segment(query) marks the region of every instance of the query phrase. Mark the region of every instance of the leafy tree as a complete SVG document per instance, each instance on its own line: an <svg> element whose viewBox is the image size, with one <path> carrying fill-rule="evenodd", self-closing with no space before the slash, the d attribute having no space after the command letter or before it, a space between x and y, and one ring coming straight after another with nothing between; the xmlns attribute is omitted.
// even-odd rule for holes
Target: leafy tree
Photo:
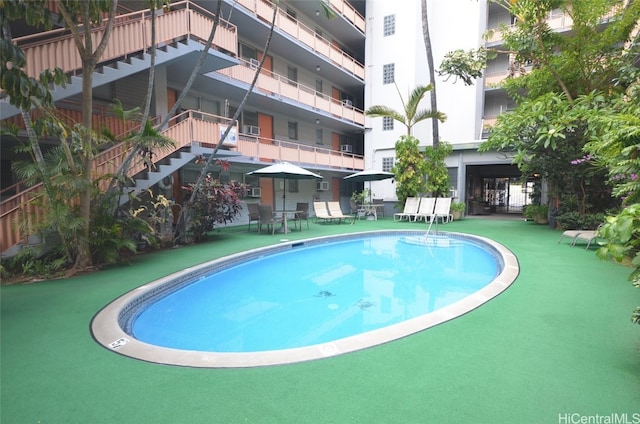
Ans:
<svg viewBox="0 0 640 424"><path fill-rule="evenodd" d="M364 113L373 117L389 117L405 125L408 133L397 141L395 146L396 162L392 170L396 177L396 193L399 204L403 204L407 197L414 196L425 191L426 187L425 177L430 171L419 149L419 140L412 136L412 127L425 119L436 119L443 121L447 118L444 113L427 109L418 109L420 103L426 94L433 89L432 85L414 87L406 103L401 94L400 98L403 105L403 114L385 105L373 105Z"/></svg>
<svg viewBox="0 0 640 424"><path fill-rule="evenodd" d="M427 187L425 177L429 170L428 165L421 153L419 147L419 140L409 134L401 137L395 144L395 150L397 159L391 170L395 175L396 187L396 195L398 200L398 204L403 205L407 197L413 197L425 192Z"/></svg>
<svg viewBox="0 0 640 424"><path fill-rule="evenodd" d="M602 26L603 17L612 12L612 3L605 0L583 1L546 0L538 2L519 2L497 1L518 18L514 29L501 28L505 47L513 59L513 68L518 69L502 85L518 103L517 109L500 115L490 134L488 141L481 146L480 151L493 150L515 152L514 163L518 164L524 175L541 174L548 183L551 196L561 204L577 197L577 206L580 213L597 212L612 206L605 183L607 171L602 162L595 157L587 164L575 163L585 157L584 145L589 141L591 112L581 105L589 104L592 109L605 108L612 97L623 88L614 83L621 67L632 59L627 53L627 42L640 17L640 6L636 1L614 10L615 14L606 27ZM553 9L560 9L569 14L573 21L572 36L562 36L548 27L547 18ZM524 63L534 64L530 73L522 72Z"/></svg>
<svg viewBox="0 0 640 424"><path fill-rule="evenodd" d="M428 174L426 185L427 192L431 193L435 197L442 197L448 195L450 187L449 176L447 167L445 163L445 159L452 151L452 145L446 142L441 142L438 147L434 146L426 146L423 155L427 164Z"/></svg>

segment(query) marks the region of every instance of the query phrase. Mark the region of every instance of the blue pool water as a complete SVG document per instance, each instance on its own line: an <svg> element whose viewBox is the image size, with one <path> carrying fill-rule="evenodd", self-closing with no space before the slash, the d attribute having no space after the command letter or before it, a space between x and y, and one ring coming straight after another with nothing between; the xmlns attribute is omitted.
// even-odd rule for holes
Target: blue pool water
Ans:
<svg viewBox="0 0 640 424"><path fill-rule="evenodd" d="M214 352L252 352L286 349L324 343L388 326L429 313L458 301L488 285L501 271L495 254L469 239L443 239L436 243L425 243L400 235L382 235L308 246L302 245L283 252L260 257L219 271L184 286L148 305L136 316L131 326L132 336L143 342L169 348Z"/></svg>

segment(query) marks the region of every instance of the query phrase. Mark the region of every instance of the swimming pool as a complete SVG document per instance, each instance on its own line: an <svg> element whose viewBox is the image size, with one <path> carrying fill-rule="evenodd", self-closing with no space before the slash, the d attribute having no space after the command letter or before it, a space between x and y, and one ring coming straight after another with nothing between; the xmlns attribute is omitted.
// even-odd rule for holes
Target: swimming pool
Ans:
<svg viewBox="0 0 640 424"><path fill-rule="evenodd" d="M92 322L92 333L98 342L117 353L153 362L198 367L241 367L280 364L322 358L361 349L400 338L456 317L473 309L505 290L515 279L518 273L517 259L505 247L485 238L454 233L442 233L425 239L423 231L378 231L288 242L227 257L194 267L145 285L117 299L98 313Z"/></svg>

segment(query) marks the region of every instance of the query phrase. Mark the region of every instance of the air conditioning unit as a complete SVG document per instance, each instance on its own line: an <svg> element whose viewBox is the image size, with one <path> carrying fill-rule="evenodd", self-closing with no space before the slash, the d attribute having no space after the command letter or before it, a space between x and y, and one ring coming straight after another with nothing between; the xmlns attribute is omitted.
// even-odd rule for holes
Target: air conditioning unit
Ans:
<svg viewBox="0 0 640 424"><path fill-rule="evenodd" d="M261 188L251 188L251 197L260 197L261 195Z"/></svg>
<svg viewBox="0 0 640 424"><path fill-rule="evenodd" d="M257 68L259 65L259 61L257 59L251 58L249 61L251 70L252 69L257 69Z"/></svg>
<svg viewBox="0 0 640 424"><path fill-rule="evenodd" d="M457 190L453 189L450 189L449 196L449 197L453 198L457 198L458 196Z"/></svg>
<svg viewBox="0 0 640 424"><path fill-rule="evenodd" d="M244 127L243 125L243 131L245 134L256 135L260 135L260 127L256 126L249 125L245 125Z"/></svg>
<svg viewBox="0 0 640 424"><path fill-rule="evenodd" d="M342 100L344 106L351 107L352 107L352 100L348 99L343 99L345 100Z"/></svg>
<svg viewBox="0 0 640 424"><path fill-rule="evenodd" d="M343 144L345 145L340 145L340 151L343 152L350 153L354 150L352 150L352 146L347 144Z"/></svg>
<svg viewBox="0 0 640 424"><path fill-rule="evenodd" d="M317 184L317 191L328 191L329 189L329 182L327 181L318 181Z"/></svg>

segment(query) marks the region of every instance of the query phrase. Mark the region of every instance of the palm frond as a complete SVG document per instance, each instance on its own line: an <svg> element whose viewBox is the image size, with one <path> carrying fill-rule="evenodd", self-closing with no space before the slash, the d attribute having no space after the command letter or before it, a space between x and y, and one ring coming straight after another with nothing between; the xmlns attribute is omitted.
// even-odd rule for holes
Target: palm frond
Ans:
<svg viewBox="0 0 640 424"><path fill-rule="evenodd" d="M437 119L441 122L444 122L447 118L445 113L437 111L434 112L430 109L425 109L416 112L414 116L413 124L420 122L427 119Z"/></svg>
<svg viewBox="0 0 640 424"><path fill-rule="evenodd" d="M397 111L387 106L381 105L374 105L369 108L365 113L370 116L375 117L389 117L402 123L406 125L406 120L404 115Z"/></svg>

